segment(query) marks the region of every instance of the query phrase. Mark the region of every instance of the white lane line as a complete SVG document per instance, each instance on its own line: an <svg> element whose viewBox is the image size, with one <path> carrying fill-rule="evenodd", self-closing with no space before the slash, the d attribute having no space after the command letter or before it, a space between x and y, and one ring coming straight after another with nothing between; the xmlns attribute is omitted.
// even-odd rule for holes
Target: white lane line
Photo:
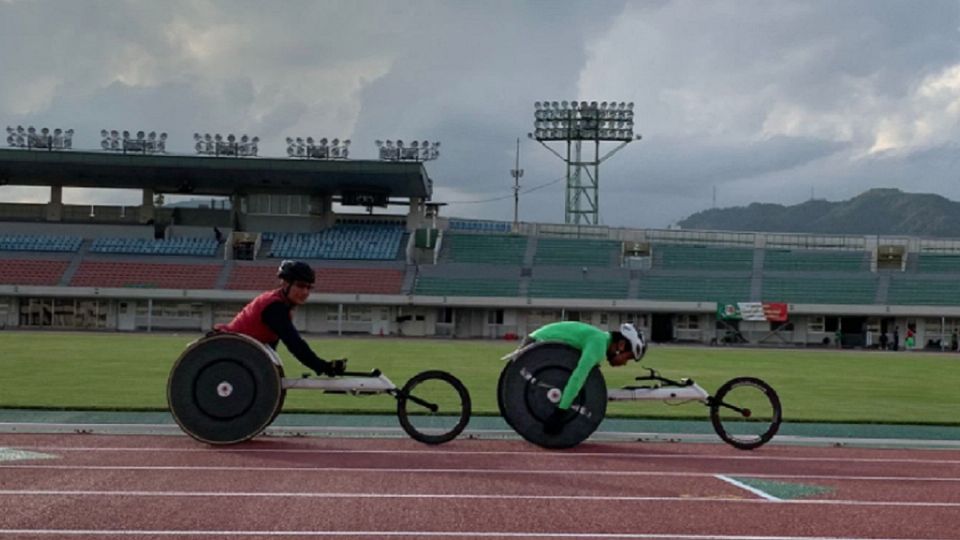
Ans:
<svg viewBox="0 0 960 540"><path fill-rule="evenodd" d="M42 453L23 450L15 448L10 448L0 447L0 462L22 461L27 460L52 459L56 458L58 456Z"/></svg>
<svg viewBox="0 0 960 540"><path fill-rule="evenodd" d="M341 472L354 474L359 473L390 474L466 474L489 475L532 475L595 476L670 477L711 478L718 474L756 478L807 480L828 480L906 482L960 482L960 477L939 477L812 475L756 473L747 471L727 472L720 473L714 472L644 471L628 470L552 470L506 469L438 468L390 468L368 467L300 467L265 466L187 466L119 465L57 465L35 464L0 464L0 469L107 471L186 471L209 472L273 472L322 473Z"/></svg>
<svg viewBox="0 0 960 540"><path fill-rule="evenodd" d="M639 452L591 452L534 450L528 451L413 450L401 449L390 450L299 448L232 448L225 450L206 448L132 447L74 447L31 445L26 446L18 445L18 448L42 451L63 452L103 452L190 453L217 454L221 453L238 454L248 453L253 454L324 454L393 455L397 454L458 456L463 455L494 456L517 456L570 458L597 457L619 458L630 457L649 459L666 459L736 461L758 461L853 463L877 463L951 465L960 465L960 459L908 459L895 457L885 458L867 458L807 457L756 455L709 455L687 454L654 454Z"/></svg>
<svg viewBox="0 0 960 540"><path fill-rule="evenodd" d="M351 538L372 537L396 537L407 536L419 538L423 537L458 538L469 537L520 538L567 538L590 539L639 539L714 540L865 540L861 537L782 536L730 535L655 533L602 533L532 532L506 531L502 532L482 531L286 531L266 530L262 531L242 530L138 530L71 529L0 529L0 534L30 535L39 536L52 535L75 536L213 536L233 537L248 536L273 537L347 537ZM869 540L910 540L901 538L872 538Z"/></svg>
<svg viewBox="0 0 960 540"><path fill-rule="evenodd" d="M157 435L186 437L177 425L165 424L99 424L0 422L0 433L45 434L60 434L81 432L102 435ZM960 449L960 441L941 438L920 439L904 438L878 438L822 437L787 435L778 435L772 443L777 446L792 445L840 445L860 448L889 449ZM328 426L270 426L264 432L264 438L303 437L330 437L353 438L371 435L402 439L408 437L400 428L388 427ZM591 435L590 442L642 442L651 443L668 441L690 443L721 443L714 434L646 432L621 432L600 430ZM463 435L486 440L520 440L519 436L511 430L468 428Z"/></svg>
<svg viewBox="0 0 960 540"><path fill-rule="evenodd" d="M606 496L511 494L454 494L358 492L237 492L191 491L55 490L0 490L0 496L23 497L142 497L171 498L188 497L205 499L218 498L232 498L351 499L501 500L506 499L528 501L555 500L585 502L649 502L769 504L775 501L770 499L746 499L738 497L685 497L663 496ZM886 501L841 500L823 499L802 499L784 500L776 499L777 504L835 506L925 507L950 508L960 508L960 502Z"/></svg>
<svg viewBox="0 0 960 540"><path fill-rule="evenodd" d="M730 477L725 475L713 475L718 479L733 485L739 488L754 494L766 500L774 502L782 502L782 499L769 494L764 491L745 484Z"/></svg>

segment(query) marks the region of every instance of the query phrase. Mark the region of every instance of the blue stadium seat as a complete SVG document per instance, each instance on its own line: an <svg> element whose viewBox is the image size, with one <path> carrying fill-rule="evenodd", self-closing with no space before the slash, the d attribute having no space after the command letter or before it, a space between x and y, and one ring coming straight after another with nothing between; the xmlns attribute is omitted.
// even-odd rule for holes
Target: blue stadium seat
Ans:
<svg viewBox="0 0 960 540"><path fill-rule="evenodd" d="M194 238L185 237L160 240L137 238L101 238L95 239L91 247L91 252L99 253L146 255L195 256L211 257L215 255L218 247L217 241L212 238Z"/></svg>
<svg viewBox="0 0 960 540"><path fill-rule="evenodd" d="M65 252L73 252L78 251L82 242L82 238L73 236L63 235L0 235L0 250L9 251Z"/></svg>
<svg viewBox="0 0 960 540"><path fill-rule="evenodd" d="M270 257L283 258L378 260L392 260L398 256L401 241L405 231L402 226L377 224L343 224L318 233L270 233L273 241L270 252Z"/></svg>

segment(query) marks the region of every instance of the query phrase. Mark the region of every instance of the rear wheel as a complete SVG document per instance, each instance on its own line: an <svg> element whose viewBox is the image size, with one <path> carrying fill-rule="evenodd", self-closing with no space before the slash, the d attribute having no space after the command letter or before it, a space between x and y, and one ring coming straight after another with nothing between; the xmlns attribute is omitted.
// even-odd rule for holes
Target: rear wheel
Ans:
<svg viewBox="0 0 960 540"><path fill-rule="evenodd" d="M269 425L280 411L285 393L282 387L282 371L261 348L246 338L229 334L219 334L200 340L185 351L173 366L168 381L167 395L171 414L180 427L193 438L206 443L217 445L233 444L253 438Z"/></svg>
<svg viewBox="0 0 960 540"><path fill-rule="evenodd" d="M513 362L508 362L501 371L498 381L497 388L497 399L498 409L501 416L508 425L513 428L510 417L506 412L504 400L505 399L504 392L504 380L510 371L511 363Z"/></svg>
<svg viewBox="0 0 960 540"><path fill-rule="evenodd" d="M604 379L598 367L594 367L589 373L582 389L567 412L562 416L560 432L546 433L545 423L557 409L557 404L569 378L578 365L580 352L569 345L553 342L545 342L531 347L504 368L498 384L498 403L505 421L520 435L528 441L544 448L571 448L586 440L597 428L605 416L607 400L607 392Z"/></svg>
<svg viewBox="0 0 960 540"><path fill-rule="evenodd" d="M471 416L471 401L468 390L459 379L444 371L433 370L420 373L409 380L397 394L397 413L399 421L404 431L414 439L425 444L440 444L456 438L465 428Z"/></svg>
<svg viewBox="0 0 960 540"><path fill-rule="evenodd" d="M710 400L710 418L716 433L727 443L739 449L748 450L755 449L769 442L778 431L782 418L781 404L778 396L772 387L762 380L751 377L739 377L730 380L721 386Z"/></svg>

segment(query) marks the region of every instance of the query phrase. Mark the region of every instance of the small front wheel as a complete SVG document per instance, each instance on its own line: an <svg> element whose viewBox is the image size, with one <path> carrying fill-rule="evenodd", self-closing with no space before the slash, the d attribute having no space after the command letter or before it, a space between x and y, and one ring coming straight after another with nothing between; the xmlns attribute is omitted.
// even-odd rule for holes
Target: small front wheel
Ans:
<svg viewBox="0 0 960 540"><path fill-rule="evenodd" d="M778 431L782 418L781 404L778 395L770 385L759 379L751 377L737 377L723 384L709 401L711 421L716 432L725 442L739 449L750 450L757 448L769 442Z"/></svg>
<svg viewBox="0 0 960 540"><path fill-rule="evenodd" d="M471 416L471 401L468 390L459 379L444 371L433 370L420 373L411 378L397 394L397 413L399 421L405 432L417 441L428 444L440 444L456 438L465 428Z"/></svg>

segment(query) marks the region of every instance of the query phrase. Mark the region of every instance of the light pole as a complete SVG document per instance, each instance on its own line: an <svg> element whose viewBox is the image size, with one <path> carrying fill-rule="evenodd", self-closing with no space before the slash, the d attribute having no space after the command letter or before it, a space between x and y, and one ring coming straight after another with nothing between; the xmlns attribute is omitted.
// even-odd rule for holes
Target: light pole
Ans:
<svg viewBox="0 0 960 540"><path fill-rule="evenodd" d="M48 128L44 127L38 130L32 125L25 129L21 126L13 127L7 126L7 142L9 146L28 150L37 149L45 149L50 151L59 150L68 150L72 148L73 129L63 130L57 127L52 131Z"/></svg>
<svg viewBox="0 0 960 540"><path fill-rule="evenodd" d="M154 154L165 153L165 145L168 137L166 133L161 133L158 135L154 130L147 134L143 131L137 132L135 136L126 130L121 133L117 130L108 131L104 129L100 131L101 139L101 148L106 151L111 151L127 153Z"/></svg>
<svg viewBox="0 0 960 540"><path fill-rule="evenodd" d="M518 231L518 217L519 195L519 179L523 176L524 170L519 168L520 146L520 139L517 137L516 157L515 168L510 171L511 175L515 181L513 189L514 193L514 231Z"/></svg>
<svg viewBox="0 0 960 540"><path fill-rule="evenodd" d="M218 157L256 157L258 153L258 149L259 137L255 136L251 138L244 134L238 139L234 134L229 134L225 137L218 133L212 136L208 133L201 135L195 132L194 136L196 153L200 155L206 155Z"/></svg>
<svg viewBox="0 0 960 540"><path fill-rule="evenodd" d="M572 101L550 102L535 102L535 130L527 136L539 142L552 153L565 162L567 169L566 176L567 182L565 208L565 222L572 224L599 224L598 198L599 194L599 165L632 141L640 139L639 135L634 135L634 103ZM617 147L600 158L600 142L621 142ZM582 148L583 142L593 143L593 159L585 160ZM566 153L562 155L546 144L548 142L566 142Z"/></svg>
<svg viewBox="0 0 960 540"><path fill-rule="evenodd" d="M376 140L375 143L378 150L379 159L383 161L413 161L424 162L438 159L439 153L440 142L434 141L433 142L425 140L421 142L414 140L405 146L402 139L394 140Z"/></svg>
<svg viewBox="0 0 960 540"><path fill-rule="evenodd" d="M299 138L286 137L288 157L297 158L335 160L349 159L349 149L351 142L349 139L340 140L336 138L329 141L326 137L315 141L313 137Z"/></svg>

